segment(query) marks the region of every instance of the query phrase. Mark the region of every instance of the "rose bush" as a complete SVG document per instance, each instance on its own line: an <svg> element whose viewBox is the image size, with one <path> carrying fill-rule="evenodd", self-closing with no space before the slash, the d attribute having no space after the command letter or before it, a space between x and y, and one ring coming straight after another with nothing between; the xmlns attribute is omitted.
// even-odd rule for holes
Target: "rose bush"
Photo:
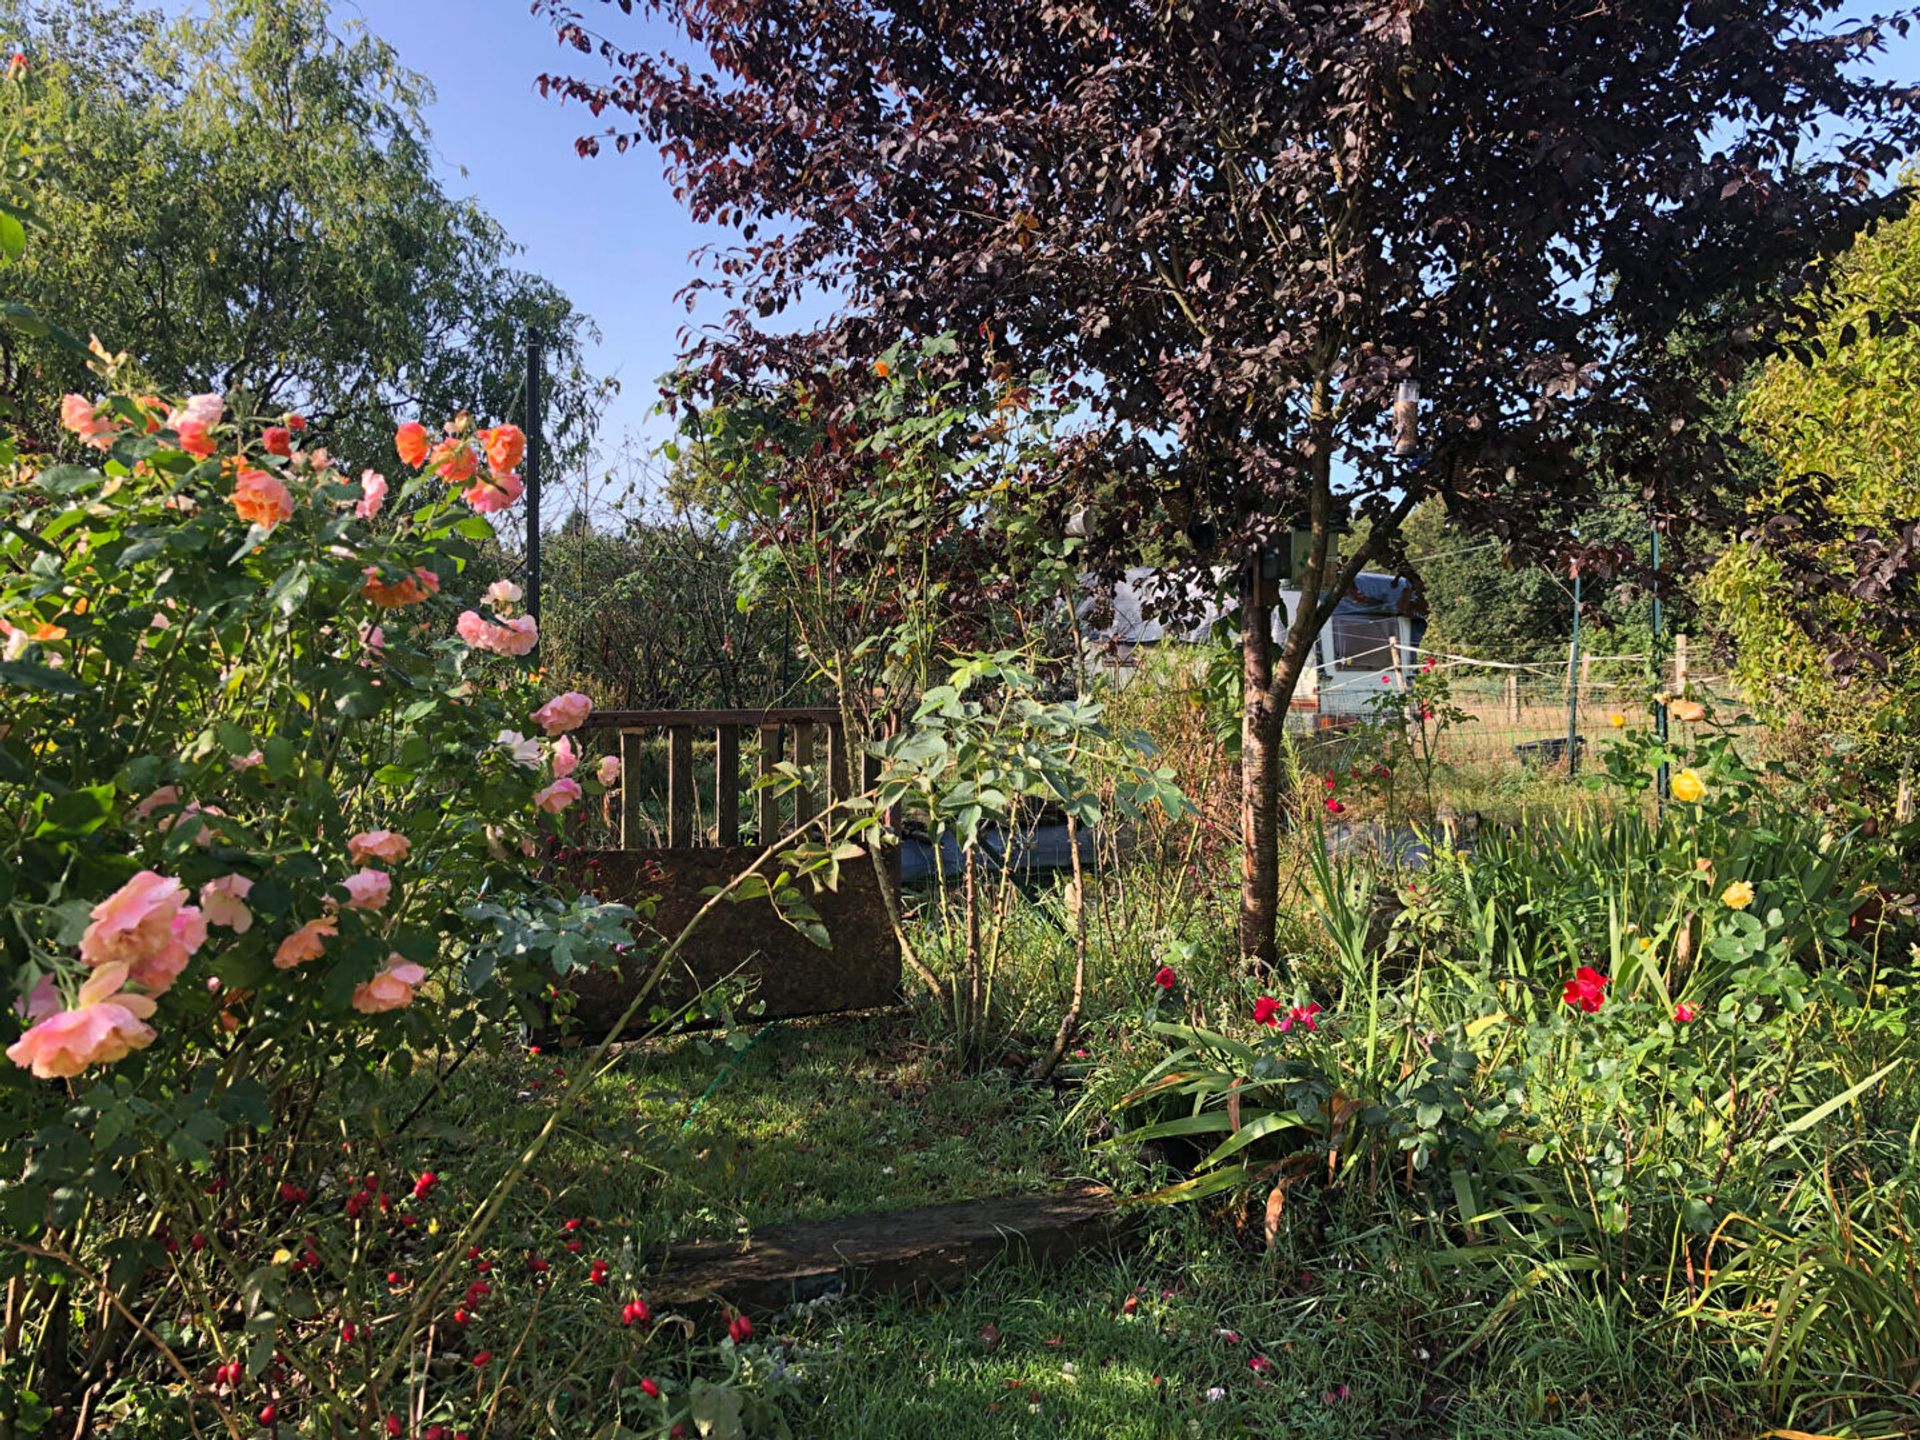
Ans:
<svg viewBox="0 0 1920 1440"><path fill-rule="evenodd" d="M572 776L583 697L545 694L525 656L538 632L509 584L459 603L493 534L484 514L519 492L520 432L457 420L434 442L414 423L396 437L408 479L348 469L294 415L246 416L214 394L173 401L141 393L128 362L95 346L102 395L69 395L61 416L84 463L41 463L0 440L0 796L9 821L0 837L0 944L11 1005L0 1085L0 1269L12 1287L0 1411L12 1423L41 1405L85 1407L108 1377L152 1361L185 1428L204 1402L230 1433L252 1423L237 1406L273 1382L272 1422L289 1423L309 1404L335 1424L377 1422L394 1400L396 1362L446 1278L434 1248L407 1250L408 1301L377 1299L367 1271L410 1237L425 1191L397 1208L386 1148L407 1119L383 1113L379 1079L511 1039L518 1021L545 1018L557 975L610 956L632 911L561 893L540 878L566 807L613 777ZM343 1327L364 1337L347 1355L320 1341ZM476 1239L485 1209L438 1242Z"/></svg>

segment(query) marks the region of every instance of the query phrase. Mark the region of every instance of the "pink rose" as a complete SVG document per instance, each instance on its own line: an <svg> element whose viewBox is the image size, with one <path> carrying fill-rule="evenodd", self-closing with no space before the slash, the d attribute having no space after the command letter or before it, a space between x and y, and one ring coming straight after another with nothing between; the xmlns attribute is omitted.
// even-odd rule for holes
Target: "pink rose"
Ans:
<svg viewBox="0 0 1920 1440"><path fill-rule="evenodd" d="M610 788L618 781L621 770L621 759L615 755L608 755L601 758L596 777L600 786Z"/></svg>
<svg viewBox="0 0 1920 1440"><path fill-rule="evenodd" d="M579 692L566 692L552 698L532 714L531 719L542 727L547 735L555 736L577 729L588 717L592 709L592 703L589 697Z"/></svg>
<svg viewBox="0 0 1920 1440"><path fill-rule="evenodd" d="M176 806L179 801L179 792L176 786L166 785L158 788L136 804L131 812L135 818L146 819L158 808Z"/></svg>
<svg viewBox="0 0 1920 1440"><path fill-rule="evenodd" d="M348 906L355 909L382 910L390 900L392 879L384 872L369 868L362 868L339 883L349 894Z"/></svg>
<svg viewBox="0 0 1920 1440"><path fill-rule="evenodd" d="M242 771L264 765L264 754L258 749L254 749L246 754L230 757L229 762L231 768L235 771Z"/></svg>
<svg viewBox="0 0 1920 1440"><path fill-rule="evenodd" d="M484 597L489 607L499 614L504 615L510 613L512 607L522 599L523 591L519 585L509 580L501 579L490 584L484 593Z"/></svg>
<svg viewBox="0 0 1920 1440"><path fill-rule="evenodd" d="M170 411L167 420L167 427L179 432L182 424L191 423L209 429L220 424L224 411L224 400L222 395L215 393L203 393L189 397L185 404Z"/></svg>
<svg viewBox="0 0 1920 1440"><path fill-rule="evenodd" d="M362 519L372 519L380 510L388 493L389 486L384 476L370 469L365 469L361 477L362 497L355 507L355 514Z"/></svg>
<svg viewBox="0 0 1920 1440"><path fill-rule="evenodd" d="M124 992L130 973L124 964L104 964L81 986L74 1009L61 1011L39 1021L5 1052L10 1060L43 1080L76 1076L90 1066L110 1064L151 1043L156 1033L143 1022L152 1016L155 1006L151 997Z"/></svg>
<svg viewBox="0 0 1920 1440"><path fill-rule="evenodd" d="M237 874L230 874L205 882L200 891L201 908L208 922L226 927L236 934L244 934L252 925L253 917L245 902L254 884L250 878Z"/></svg>
<svg viewBox="0 0 1920 1440"><path fill-rule="evenodd" d="M355 1010L368 1014L383 1013L411 1005L415 988L425 980L426 972L421 966L407 961L397 953L391 953L385 968L371 980L357 985L350 1002Z"/></svg>
<svg viewBox="0 0 1920 1440"><path fill-rule="evenodd" d="M308 921L283 940L276 951L272 962L277 968L288 969L321 957L325 951L324 940L337 935L337 927L331 919L324 918Z"/></svg>
<svg viewBox="0 0 1920 1440"><path fill-rule="evenodd" d="M537 792L533 798L536 808L548 814L559 814L584 794L578 782L570 778L561 778Z"/></svg>
<svg viewBox="0 0 1920 1440"><path fill-rule="evenodd" d="M42 975L26 996L16 1001L14 1008L16 1014L31 1022L36 1022L58 1013L64 1007L58 986L51 975Z"/></svg>
<svg viewBox="0 0 1920 1440"><path fill-rule="evenodd" d="M404 835L384 829L358 833L347 841L349 856L356 864L363 865L372 858L391 864L404 861L410 852L410 842Z"/></svg>
<svg viewBox="0 0 1920 1440"><path fill-rule="evenodd" d="M377 653L384 649L385 639L382 627L375 625L368 625L361 632L362 643L369 649Z"/></svg>
<svg viewBox="0 0 1920 1440"><path fill-rule="evenodd" d="M524 481L516 473L503 476L481 477L463 491L463 497L475 511L483 514L504 511L517 501L525 491Z"/></svg>
<svg viewBox="0 0 1920 1440"><path fill-rule="evenodd" d="M577 767L579 756L570 739L563 736L553 745L552 760L552 772L556 778L564 778L573 774Z"/></svg>
<svg viewBox="0 0 1920 1440"><path fill-rule="evenodd" d="M537 626L532 616L523 616L497 623L487 621L474 610L463 611L455 625L459 636L470 648L510 656L522 656L530 652L537 642Z"/></svg>
<svg viewBox="0 0 1920 1440"><path fill-rule="evenodd" d="M513 763L529 769L538 769L541 759L539 742L522 736L518 732L503 730L496 736L496 744L505 749Z"/></svg>
<svg viewBox="0 0 1920 1440"><path fill-rule="evenodd" d="M180 881L144 869L91 911L92 921L80 939L81 958L92 967L125 965L132 980L153 995L165 993L206 938L206 920L198 909L185 904L188 893Z"/></svg>

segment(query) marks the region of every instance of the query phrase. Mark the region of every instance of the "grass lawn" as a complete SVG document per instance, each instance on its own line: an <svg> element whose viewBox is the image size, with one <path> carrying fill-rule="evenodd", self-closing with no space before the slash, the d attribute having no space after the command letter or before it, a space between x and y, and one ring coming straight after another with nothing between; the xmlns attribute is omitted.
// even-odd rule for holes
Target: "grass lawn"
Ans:
<svg viewBox="0 0 1920 1440"><path fill-rule="evenodd" d="M962 1074L943 1067L902 1015L881 1014L834 1021L790 1021L760 1027L738 1055L717 1039L683 1039L627 1047L618 1064L591 1084L576 1115L541 1158L526 1199L544 1213L566 1207L630 1229L633 1243L716 1238L758 1227L995 1195L1037 1192L1087 1168L1088 1157L1050 1090L1023 1085L1001 1072ZM544 1122L550 1097L570 1064L583 1064L585 1052L563 1050L469 1065L433 1110L433 1128L452 1143L484 1130L503 1161Z"/></svg>
<svg viewBox="0 0 1920 1440"><path fill-rule="evenodd" d="M1000 1263L933 1307L859 1298L754 1320L775 1361L763 1376L798 1437L869 1440L1022 1436L1589 1437L1752 1434L1723 1356L1694 1355L1683 1335L1664 1343L1571 1295L1540 1289L1501 1310L1515 1279L1495 1267L1477 1278L1438 1269L1408 1231L1379 1226L1349 1234L1331 1211L1302 1216L1269 1254L1257 1231L1215 1211L1149 1212L1126 1254L1084 1256L1061 1271ZM567 1212L591 1217L641 1290L637 1251L658 1240L718 1237L768 1225L1040 1189L1077 1174L1141 1184L1152 1178L1130 1159L1087 1147L1056 1092L992 1072L972 1076L948 1069L901 1015L764 1026L744 1053L687 1039L633 1048L590 1088L581 1123L559 1135L503 1226L503 1238ZM488 1154L507 1154L543 1120L560 1071L583 1055L567 1051L471 1063L431 1111L430 1143L450 1145L485 1129ZM552 1343L603 1343L597 1322L554 1310ZM1503 1318L1443 1370L1439 1361L1473 1341L1497 1310Z"/></svg>

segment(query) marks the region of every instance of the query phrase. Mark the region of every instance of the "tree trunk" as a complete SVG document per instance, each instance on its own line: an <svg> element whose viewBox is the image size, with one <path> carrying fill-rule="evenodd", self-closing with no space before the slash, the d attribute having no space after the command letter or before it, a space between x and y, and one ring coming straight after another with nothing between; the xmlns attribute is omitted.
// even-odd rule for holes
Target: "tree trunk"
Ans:
<svg viewBox="0 0 1920 1440"><path fill-rule="evenodd" d="M1243 701L1241 763L1243 851L1243 879L1238 940L1243 961L1269 969L1277 962L1276 928L1278 888L1277 810L1281 742L1285 700L1275 707L1272 683L1272 607L1263 601L1256 556L1248 565L1243 583L1241 618Z"/></svg>

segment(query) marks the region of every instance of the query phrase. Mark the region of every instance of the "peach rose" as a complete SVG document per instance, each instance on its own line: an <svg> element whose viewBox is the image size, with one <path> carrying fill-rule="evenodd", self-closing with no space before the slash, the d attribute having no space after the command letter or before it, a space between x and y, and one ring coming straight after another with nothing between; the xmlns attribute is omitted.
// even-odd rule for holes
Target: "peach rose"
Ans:
<svg viewBox="0 0 1920 1440"><path fill-rule="evenodd" d="M391 878L382 871L363 867L340 882L340 888L344 888L350 897L347 903L350 908L376 911L385 908L391 896Z"/></svg>
<svg viewBox="0 0 1920 1440"><path fill-rule="evenodd" d="M388 863L397 863L405 860L410 850L410 842L404 835L384 829L358 833L348 840L348 853L354 863L363 865L373 858Z"/></svg>
<svg viewBox="0 0 1920 1440"><path fill-rule="evenodd" d="M578 782L570 778L560 778L537 792L533 798L536 808L548 814L559 814L584 794Z"/></svg>
<svg viewBox="0 0 1920 1440"><path fill-rule="evenodd" d="M123 991L130 974L124 964L103 965L81 987L74 1008L53 1014L35 1024L6 1052L9 1059L42 1079L71 1078L91 1066L111 1064L152 1043L156 1033L144 1022L152 1016L156 1004L150 997Z"/></svg>
<svg viewBox="0 0 1920 1440"><path fill-rule="evenodd" d="M552 698L530 716L550 737L577 729L588 717L592 709L591 699L580 692L565 692Z"/></svg>
<svg viewBox="0 0 1920 1440"><path fill-rule="evenodd" d="M484 593L484 598L489 607L498 614L505 615L523 598L523 590L519 585L509 580L501 579L490 584Z"/></svg>
<svg viewBox="0 0 1920 1440"><path fill-rule="evenodd" d="M236 934L245 934L252 926L253 916L245 901L255 883L250 878L237 874L230 874L205 882L200 891L201 908L208 922L226 927Z"/></svg>
<svg viewBox="0 0 1920 1440"><path fill-rule="evenodd" d="M579 755L568 737L563 736L553 745L552 760L552 768L555 778L564 778L573 774L578 765Z"/></svg>
<svg viewBox="0 0 1920 1440"><path fill-rule="evenodd" d="M615 755L608 755L601 758L596 777L601 786L610 788L618 781L621 771L621 758Z"/></svg>
<svg viewBox="0 0 1920 1440"><path fill-rule="evenodd" d="M199 459L205 459L215 454L216 446L207 425L196 420L184 419L175 427L180 449Z"/></svg>
<svg viewBox="0 0 1920 1440"><path fill-rule="evenodd" d="M264 471L251 469L240 472L230 498L230 503L241 518L269 530L291 517L293 510L292 499L284 484L276 477Z"/></svg>
<svg viewBox="0 0 1920 1440"><path fill-rule="evenodd" d="M504 511L521 498L526 486L519 475L510 474L479 478L463 492L463 497L475 512L486 514Z"/></svg>
<svg viewBox="0 0 1920 1440"><path fill-rule="evenodd" d="M207 922L200 910L185 903L189 895L181 881L144 869L91 911L92 922L80 937L80 957L91 967L126 965L133 981L155 996L167 991L206 938Z"/></svg>
<svg viewBox="0 0 1920 1440"><path fill-rule="evenodd" d="M485 450L489 467L497 475L505 475L517 469L525 456L526 438L520 428L510 423L480 431L479 437Z"/></svg>
<svg viewBox="0 0 1920 1440"><path fill-rule="evenodd" d="M288 969L321 957L324 953L326 939L337 935L337 926L330 918L322 918L307 922L283 940L275 952L273 963L277 968Z"/></svg>
<svg viewBox="0 0 1920 1440"><path fill-rule="evenodd" d="M357 986L350 1001L354 1009L367 1014L384 1013L410 1005L414 997L414 988L425 980L426 972L423 967L407 961L397 953L391 953L385 968L372 979Z"/></svg>
<svg viewBox="0 0 1920 1440"><path fill-rule="evenodd" d="M62 400L62 424L89 445L102 450L109 448L122 427L112 418L102 418L97 414L95 405L84 396L77 394L67 394Z"/></svg>
<svg viewBox="0 0 1920 1440"><path fill-rule="evenodd" d="M395 436L395 448L400 459L409 466L419 468L426 460L429 450L429 438L425 427L417 422L406 422L397 428Z"/></svg>
<svg viewBox="0 0 1920 1440"><path fill-rule="evenodd" d="M355 514L362 519L372 519L380 510L388 493L389 485L384 475L367 468L360 478L362 497L355 507Z"/></svg>

